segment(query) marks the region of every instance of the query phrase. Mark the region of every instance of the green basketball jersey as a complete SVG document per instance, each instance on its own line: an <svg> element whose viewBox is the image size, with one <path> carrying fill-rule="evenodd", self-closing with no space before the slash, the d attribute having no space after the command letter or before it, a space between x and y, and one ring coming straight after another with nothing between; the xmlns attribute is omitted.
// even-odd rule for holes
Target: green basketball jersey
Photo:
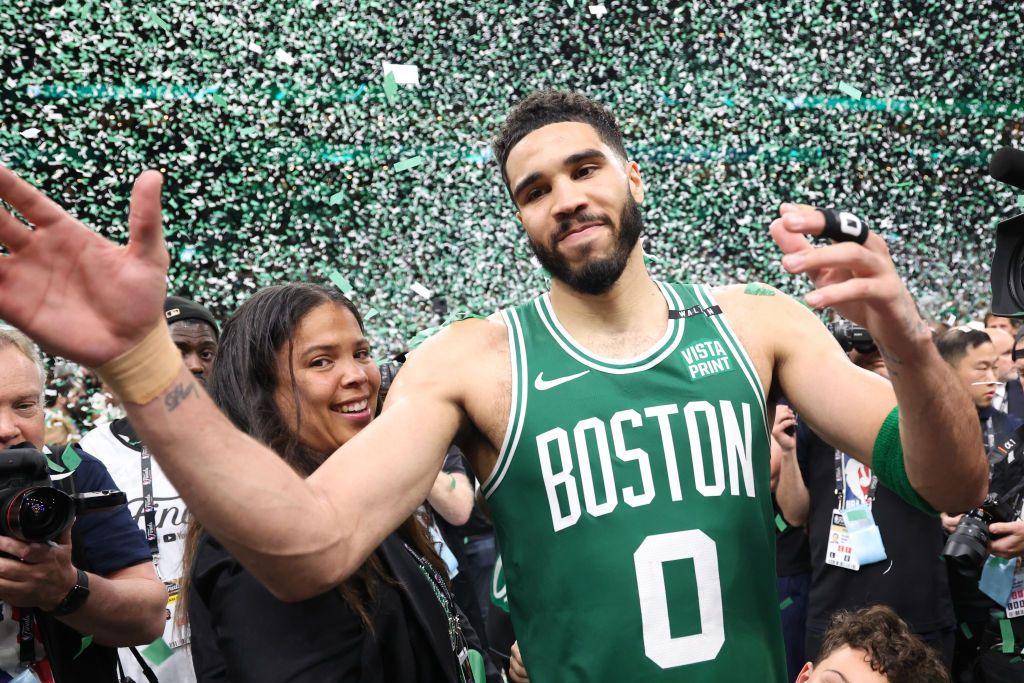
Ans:
<svg viewBox="0 0 1024 683"><path fill-rule="evenodd" d="M752 363L706 287L658 283L673 313L664 337L643 356L623 361L597 357L577 344L556 319L548 295L500 313L509 332L513 377L509 423L494 471L483 486L495 521L513 623L531 679L539 683L659 681L724 682L752 680L783 683L786 673L775 573L775 534L769 484L769 442L763 389Z"/></svg>

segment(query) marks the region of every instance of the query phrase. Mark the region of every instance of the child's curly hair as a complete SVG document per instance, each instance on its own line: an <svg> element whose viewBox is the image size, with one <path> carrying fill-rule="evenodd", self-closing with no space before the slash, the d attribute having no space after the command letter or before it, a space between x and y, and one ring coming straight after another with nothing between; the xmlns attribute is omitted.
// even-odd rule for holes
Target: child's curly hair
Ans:
<svg viewBox="0 0 1024 683"><path fill-rule="evenodd" d="M936 652L919 638L910 632L905 622L890 608L880 604L853 612L839 612L833 616L830 626L823 639L816 665L833 653L845 646L866 652L873 670L885 675L891 683L949 683L949 673Z"/></svg>

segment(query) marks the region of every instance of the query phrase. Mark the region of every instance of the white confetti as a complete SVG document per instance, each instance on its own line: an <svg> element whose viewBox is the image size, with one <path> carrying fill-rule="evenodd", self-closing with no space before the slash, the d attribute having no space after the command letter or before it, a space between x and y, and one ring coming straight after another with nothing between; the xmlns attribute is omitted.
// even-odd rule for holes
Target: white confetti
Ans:
<svg viewBox="0 0 1024 683"><path fill-rule="evenodd" d="M599 18L607 14L607 10L603 4L599 4L587 6L590 13Z"/></svg>
<svg viewBox="0 0 1024 683"><path fill-rule="evenodd" d="M282 48L278 48L275 54L275 59L279 62L286 65L290 66L295 64L296 60L293 56Z"/></svg>
<svg viewBox="0 0 1024 683"><path fill-rule="evenodd" d="M22 131L20 133L24 138L29 139L34 139L38 137L40 132L38 128L32 127L34 128L29 128Z"/></svg>
<svg viewBox="0 0 1024 683"><path fill-rule="evenodd" d="M402 64L383 62L383 71L385 75L391 72L394 76L396 84L403 85L419 85L419 75L418 66L411 64Z"/></svg>
<svg viewBox="0 0 1024 683"><path fill-rule="evenodd" d="M428 300L432 298L432 292L426 287L419 283L413 283L411 286L412 291L424 299L428 299Z"/></svg>

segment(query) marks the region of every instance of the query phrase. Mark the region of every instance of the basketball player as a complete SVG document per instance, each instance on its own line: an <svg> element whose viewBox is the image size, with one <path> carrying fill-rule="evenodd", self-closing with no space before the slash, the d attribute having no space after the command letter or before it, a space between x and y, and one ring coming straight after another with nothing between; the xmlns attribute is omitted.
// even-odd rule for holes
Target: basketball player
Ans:
<svg viewBox="0 0 1024 683"><path fill-rule="evenodd" d="M774 572L774 529L770 496L767 410L780 393L825 440L869 465L888 486L924 509L965 510L981 502L987 489L987 468L970 399L936 349L880 238L851 217L786 203L770 229L790 273L808 273L818 288L805 298L812 307L828 306L868 329L885 356L892 384L852 365L812 312L768 286L723 287L657 282L647 273L638 241L645 188L639 165L628 159L611 113L581 95L547 91L527 97L510 114L494 144L504 180L533 251L552 276L551 290L517 307L450 326L416 350L390 390L385 411L306 480L227 422L184 367L160 317L168 259L161 229L159 173L146 171L133 188L128 245L120 248L93 233L8 170L0 168L0 193L35 229L0 211L0 239L12 253L0 260L0 315L61 355L94 367L125 402L131 420L195 515L241 562L282 599L299 600L331 589L362 564L368 553L427 497L449 443L457 442L481 478L499 537L516 635L533 681L784 681L785 671ZM338 425L371 418L341 381L335 410ZM831 235L855 240L814 249L804 236ZM316 357L293 360L332 367L338 350L325 347ZM735 238L728 226L706 226L722 241Z"/></svg>

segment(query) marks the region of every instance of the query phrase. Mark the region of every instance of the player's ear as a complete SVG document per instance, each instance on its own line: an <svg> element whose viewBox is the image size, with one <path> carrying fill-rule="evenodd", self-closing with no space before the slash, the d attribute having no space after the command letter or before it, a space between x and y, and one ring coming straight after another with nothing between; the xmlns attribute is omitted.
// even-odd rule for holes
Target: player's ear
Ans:
<svg viewBox="0 0 1024 683"><path fill-rule="evenodd" d="M517 221L522 225L522 223L521 212L517 210L516 214L515 215Z"/></svg>
<svg viewBox="0 0 1024 683"><path fill-rule="evenodd" d="M810 678L811 674L813 670L813 665L811 662L807 662L796 678L795 683L806 683Z"/></svg>
<svg viewBox="0 0 1024 683"><path fill-rule="evenodd" d="M645 188L638 163L632 160L627 160L625 168L629 186L629 190L632 195L634 200L639 204L643 202L645 195Z"/></svg>

